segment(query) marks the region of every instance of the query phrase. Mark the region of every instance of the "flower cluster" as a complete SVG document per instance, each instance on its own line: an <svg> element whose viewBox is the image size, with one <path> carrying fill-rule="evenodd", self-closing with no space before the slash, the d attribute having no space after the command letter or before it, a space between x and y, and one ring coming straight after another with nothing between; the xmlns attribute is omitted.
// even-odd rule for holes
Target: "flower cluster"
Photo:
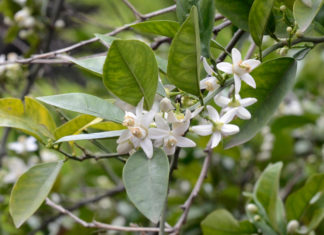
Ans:
<svg viewBox="0 0 324 235"><path fill-rule="evenodd" d="M246 107L255 103L258 100L254 98L241 98L239 94L241 87L241 82L242 80L250 86L254 88L256 87L255 81L249 73L260 64L260 61L252 59L242 61L241 53L235 48L232 49L232 56L233 64L226 62L217 63L217 69L226 73L227 74L233 74L234 78L234 87L235 93L230 97L223 96L219 94L214 97L214 102L222 108L220 115L215 108L209 105L207 106L208 116L206 117L205 124L194 126L191 129L197 134L203 136L211 135L208 145L209 148L215 148L221 140L223 136L233 135L239 132L239 127L230 123L235 116L241 119L251 119L251 114L246 108ZM205 89L211 92L220 87L215 71L210 67L204 58L203 64L208 76L200 82L200 88Z"/></svg>
<svg viewBox="0 0 324 235"><path fill-rule="evenodd" d="M127 127L117 141L118 145L117 152L122 154L130 152L138 147L142 148L148 158L152 158L153 154L153 146L158 147L162 146L167 155L174 154L176 147L195 147L196 145L193 141L183 136L188 129L190 124L190 120L200 112L203 108L198 108L195 112L191 113L188 109L183 115L179 110L173 111L174 108L171 102L168 98L164 98L160 103L160 110L163 112L158 112L158 109L156 105L149 111L143 110L143 104L144 100L142 99L137 106L135 113L126 111L124 118L123 125Z"/></svg>

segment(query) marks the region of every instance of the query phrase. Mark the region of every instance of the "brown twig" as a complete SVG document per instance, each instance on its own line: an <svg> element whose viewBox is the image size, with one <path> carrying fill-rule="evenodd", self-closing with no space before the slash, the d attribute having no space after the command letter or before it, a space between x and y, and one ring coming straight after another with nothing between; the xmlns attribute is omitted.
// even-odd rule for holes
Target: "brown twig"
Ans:
<svg viewBox="0 0 324 235"><path fill-rule="evenodd" d="M130 9L138 20L140 20L144 19L144 16L138 11L137 10L128 0L122 0L126 6Z"/></svg>
<svg viewBox="0 0 324 235"><path fill-rule="evenodd" d="M68 159L69 159L81 162L85 160L93 159L97 161L103 159L114 158L118 158L122 156L128 156L128 154L110 153L108 153L100 155L94 155L87 152L85 152L83 156L77 157L69 154L59 149L56 149L56 151L60 152L62 154Z"/></svg>
<svg viewBox="0 0 324 235"><path fill-rule="evenodd" d="M213 33L216 35L222 30L227 27L231 25L232 23L231 21L227 20L222 23L218 25L213 28Z"/></svg>

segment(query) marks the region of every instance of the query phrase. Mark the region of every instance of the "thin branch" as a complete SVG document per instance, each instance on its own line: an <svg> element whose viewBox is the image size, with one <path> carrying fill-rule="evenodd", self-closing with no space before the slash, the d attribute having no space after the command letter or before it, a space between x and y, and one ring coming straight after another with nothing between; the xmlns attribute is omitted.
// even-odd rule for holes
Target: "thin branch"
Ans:
<svg viewBox="0 0 324 235"><path fill-rule="evenodd" d="M154 50L156 50L164 43L171 43L172 39L167 37L162 37L160 38L159 38L156 40L151 44L151 48Z"/></svg>
<svg viewBox="0 0 324 235"><path fill-rule="evenodd" d="M76 222L80 224L84 227L91 228L95 228L109 230L117 231L132 232L158 232L159 230L158 228L152 227L137 227L117 226L103 223L96 221L90 222L90 223L83 220L75 215L70 211L59 205L55 203L48 198L46 198L46 204L59 212L68 216L74 220ZM165 232L169 232L172 230L170 229L166 229Z"/></svg>
<svg viewBox="0 0 324 235"><path fill-rule="evenodd" d="M176 235L179 234L181 227L185 224L192 204L194 199L195 199L199 192L203 183L204 179L206 178L210 162L212 155L212 149L208 149L204 151L208 154L207 155L204 160L203 166L200 173L199 177L191 193L186 201L181 207L184 211L174 227L174 231L172 234Z"/></svg>
<svg viewBox="0 0 324 235"><path fill-rule="evenodd" d="M232 22L228 20L224 21L224 22L220 24L215 27L214 26L213 32L216 36L220 31L229 26L233 23Z"/></svg>
<svg viewBox="0 0 324 235"><path fill-rule="evenodd" d="M220 14L216 14L214 20L215 21L216 21L226 18L224 16Z"/></svg>
<svg viewBox="0 0 324 235"><path fill-rule="evenodd" d="M59 149L56 149L56 151L60 152L62 154L68 159L69 159L81 162L85 160L93 159L97 161L103 159L114 158L118 158L122 156L128 156L128 154L110 153L108 153L100 155L95 155L88 153L84 153L84 155L79 157L74 156L67 153Z"/></svg>
<svg viewBox="0 0 324 235"><path fill-rule="evenodd" d="M130 9L138 20L145 19L143 18L144 16L139 12L138 12L136 8L127 0L122 0L126 6Z"/></svg>
<svg viewBox="0 0 324 235"><path fill-rule="evenodd" d="M253 42L252 42L245 57L245 61L246 60L251 58L253 54L255 49L256 49L256 44Z"/></svg>

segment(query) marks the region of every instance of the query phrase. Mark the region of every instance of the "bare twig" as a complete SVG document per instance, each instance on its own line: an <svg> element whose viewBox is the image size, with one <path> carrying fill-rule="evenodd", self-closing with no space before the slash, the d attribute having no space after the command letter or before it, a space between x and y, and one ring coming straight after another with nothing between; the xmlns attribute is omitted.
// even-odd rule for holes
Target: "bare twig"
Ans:
<svg viewBox="0 0 324 235"><path fill-rule="evenodd" d="M100 155L94 155L86 152L83 156L77 157L69 154L59 149L55 149L62 154L68 159L69 159L82 162L82 161L86 160L93 159L97 161L102 159L113 158L118 158L122 156L128 156L128 154L110 153L108 153Z"/></svg>
<svg viewBox="0 0 324 235"><path fill-rule="evenodd" d="M171 43L172 39L167 37L162 37L160 38L159 38L156 40L151 44L151 48L154 50L156 50L164 43Z"/></svg>
<svg viewBox="0 0 324 235"><path fill-rule="evenodd" d="M256 44L253 42L252 42L245 57L245 61L246 60L251 58L253 54L255 49L256 49Z"/></svg>
<svg viewBox="0 0 324 235"><path fill-rule="evenodd" d="M95 228L109 230L117 231L132 232L155 232L159 231L159 229L154 227L137 227L117 226L103 223L96 221L91 222L87 222L83 220L75 215L70 211L55 203L48 198L46 198L46 204L51 207L63 214L67 215L71 218L76 222L80 224L84 227L91 228ZM165 232L169 232L172 230L170 229L166 229Z"/></svg>
<svg viewBox="0 0 324 235"><path fill-rule="evenodd" d="M136 18L140 20L145 18L144 17L144 16L139 12L137 10L128 0L122 0L127 7L132 11Z"/></svg>
<svg viewBox="0 0 324 235"><path fill-rule="evenodd" d="M215 27L214 26L213 32L216 36L220 31L229 26L233 23L232 22L228 20L224 21L224 22L220 24Z"/></svg>
<svg viewBox="0 0 324 235"><path fill-rule="evenodd" d="M184 211L174 227L174 230L172 234L176 235L179 234L181 228L185 223L190 210L190 208L192 204L194 199L198 194L200 190L204 180L206 178L210 162L212 155L212 149L208 149L204 151L208 154L207 155L204 160L203 166L200 173L199 177L191 193L186 201L181 207Z"/></svg>

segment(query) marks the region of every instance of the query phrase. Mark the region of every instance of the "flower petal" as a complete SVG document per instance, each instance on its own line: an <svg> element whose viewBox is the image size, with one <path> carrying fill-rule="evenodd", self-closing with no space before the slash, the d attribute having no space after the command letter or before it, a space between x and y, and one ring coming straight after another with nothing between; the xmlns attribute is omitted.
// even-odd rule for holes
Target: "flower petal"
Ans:
<svg viewBox="0 0 324 235"><path fill-rule="evenodd" d="M160 139L165 137L169 135L170 132L166 130L157 128L150 128L148 132L148 134L149 138L154 139Z"/></svg>
<svg viewBox="0 0 324 235"><path fill-rule="evenodd" d="M139 117L142 115L143 111L144 97L143 97L137 105L136 108L136 116Z"/></svg>
<svg viewBox="0 0 324 235"><path fill-rule="evenodd" d="M214 102L219 106L222 107L222 108L227 106L230 102L232 100L228 98L219 94L220 95L216 95L214 98Z"/></svg>
<svg viewBox="0 0 324 235"><path fill-rule="evenodd" d="M231 135L235 134L239 132L239 127L235 125L231 124L224 124L221 130L222 134L227 135Z"/></svg>
<svg viewBox="0 0 324 235"><path fill-rule="evenodd" d="M208 114L210 118L214 121L218 121L220 118L218 113L216 109L213 107L209 105L207 105Z"/></svg>
<svg viewBox="0 0 324 235"><path fill-rule="evenodd" d="M194 126L192 127L192 131L199 135L204 136L210 135L212 132L213 126L210 124L206 124L208 125L200 125Z"/></svg>
<svg viewBox="0 0 324 235"><path fill-rule="evenodd" d="M203 64L204 68L208 75L213 75L213 73L215 73L211 67L207 62L206 58L203 58Z"/></svg>
<svg viewBox="0 0 324 235"><path fill-rule="evenodd" d="M253 78L249 73L244 73L246 74L241 75L242 80L247 84L252 87L255 88L256 88L256 84Z"/></svg>
<svg viewBox="0 0 324 235"><path fill-rule="evenodd" d="M255 98L243 98L245 99L241 99L240 102L241 106L246 107L251 105L257 102L257 99Z"/></svg>
<svg viewBox="0 0 324 235"><path fill-rule="evenodd" d="M239 107L237 110L236 115L241 119L242 119L246 120L251 118L251 114L250 113L247 109L243 107Z"/></svg>
<svg viewBox="0 0 324 235"><path fill-rule="evenodd" d="M173 155L175 152L176 146L170 147L170 148L166 146L163 147L163 148L167 156L168 155Z"/></svg>
<svg viewBox="0 0 324 235"><path fill-rule="evenodd" d="M205 77L207 78L202 79L199 84L200 85L200 89L206 89L207 87L206 81L207 82L209 78L210 77Z"/></svg>
<svg viewBox="0 0 324 235"><path fill-rule="evenodd" d="M153 148L152 141L148 138L146 138L140 141L140 145L143 150L148 158L151 159L153 156Z"/></svg>
<svg viewBox="0 0 324 235"><path fill-rule="evenodd" d="M203 106L199 107L195 110L195 111L191 113L191 119L192 119L198 115L204 108Z"/></svg>
<svg viewBox="0 0 324 235"><path fill-rule="evenodd" d="M239 50L235 48L233 48L231 52L232 56L232 60L234 65L238 65L242 60L241 54Z"/></svg>
<svg viewBox="0 0 324 235"><path fill-rule="evenodd" d="M163 129L169 131L170 131L169 125L168 124L166 120L162 118L163 117L159 114L156 114L155 117L155 122L157 126L159 129Z"/></svg>
<svg viewBox="0 0 324 235"><path fill-rule="evenodd" d="M221 134L219 132L215 132L215 134L214 132L209 142L211 148L215 148L219 143L221 139Z"/></svg>
<svg viewBox="0 0 324 235"><path fill-rule="evenodd" d="M258 60L253 59L249 59L242 62L243 65L246 65L250 67L250 71L251 71L259 65L260 65L261 62Z"/></svg>
<svg viewBox="0 0 324 235"><path fill-rule="evenodd" d="M172 130L173 128L172 132L176 135L180 136L184 134L187 130L189 127L190 122L186 122L182 123L174 123L172 126Z"/></svg>
<svg viewBox="0 0 324 235"><path fill-rule="evenodd" d="M177 141L177 146L182 147L195 147L196 145L196 143L191 140L188 138L187 138L180 136L175 136L175 137Z"/></svg>
<svg viewBox="0 0 324 235"><path fill-rule="evenodd" d="M118 144L123 142L127 140L132 136L130 131L127 129L125 130L124 130L116 142L118 143Z"/></svg>
<svg viewBox="0 0 324 235"><path fill-rule="evenodd" d="M117 152L120 154L122 154L129 153L133 148L133 146L131 142L129 141L125 141L123 142L119 144L118 144L117 148Z"/></svg>
<svg viewBox="0 0 324 235"><path fill-rule="evenodd" d="M237 95L240 91L241 87L241 78L236 74L234 74L234 82L235 92Z"/></svg>
<svg viewBox="0 0 324 235"><path fill-rule="evenodd" d="M233 65L227 62L221 62L217 64L217 69L218 69L228 74L232 74L233 72Z"/></svg>
<svg viewBox="0 0 324 235"><path fill-rule="evenodd" d="M225 124L230 122L232 121L234 117L237 112L237 108L232 108L228 110L225 114L220 117L220 122L225 123Z"/></svg>

